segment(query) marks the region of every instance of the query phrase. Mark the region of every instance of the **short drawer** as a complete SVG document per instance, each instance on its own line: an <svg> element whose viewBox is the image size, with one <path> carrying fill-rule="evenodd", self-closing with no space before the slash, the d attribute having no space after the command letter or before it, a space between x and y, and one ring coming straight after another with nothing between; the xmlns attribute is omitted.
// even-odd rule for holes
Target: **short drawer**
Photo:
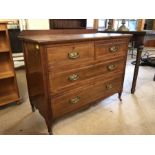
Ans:
<svg viewBox="0 0 155 155"><path fill-rule="evenodd" d="M106 63L96 64L86 67L73 70L69 71L63 72L58 73L52 72L49 73L50 87L51 93L56 93L61 90L66 89L73 89L73 88L81 86L86 83L85 81L93 78L96 76L105 76L105 78L112 77L116 77L119 72L123 73L124 71L124 62L123 58L119 60L107 61Z"/></svg>
<svg viewBox="0 0 155 155"><path fill-rule="evenodd" d="M52 107L53 117L56 118L61 116L72 111L78 110L81 107L97 100L102 98L107 97L111 95L120 91L121 89L121 76L120 78L114 79L104 82L89 86L90 87L80 89L80 90L67 92L64 94L58 97L53 97L52 102L51 100Z"/></svg>
<svg viewBox="0 0 155 155"><path fill-rule="evenodd" d="M128 46L127 41L126 39L121 40L117 40L111 39L112 40L96 41L95 44L95 58L98 60L105 60L115 58L122 56L125 56L126 55L128 50L127 47Z"/></svg>
<svg viewBox="0 0 155 155"><path fill-rule="evenodd" d="M1 25L0 23L0 31L3 31L7 29L6 25Z"/></svg>
<svg viewBox="0 0 155 155"><path fill-rule="evenodd" d="M94 60L94 43L92 42L87 42L83 43L75 43L65 44L61 44L58 46L48 47L47 50L48 62L49 66L63 67L67 65L68 65L68 68L73 68L81 63L86 63L90 61Z"/></svg>

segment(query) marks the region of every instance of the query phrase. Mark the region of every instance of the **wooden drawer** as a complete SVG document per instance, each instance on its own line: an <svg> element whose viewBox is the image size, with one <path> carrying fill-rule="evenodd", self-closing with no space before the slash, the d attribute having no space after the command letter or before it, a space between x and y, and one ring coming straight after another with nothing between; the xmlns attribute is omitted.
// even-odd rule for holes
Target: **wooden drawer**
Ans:
<svg viewBox="0 0 155 155"><path fill-rule="evenodd" d="M0 25L0 31L3 31L7 29L6 25Z"/></svg>
<svg viewBox="0 0 155 155"><path fill-rule="evenodd" d="M111 40L113 39L110 40L98 41L95 42L95 58L98 60L105 60L115 58L122 56L125 56L127 52L127 40L125 39L113 40L115 39Z"/></svg>
<svg viewBox="0 0 155 155"><path fill-rule="evenodd" d="M121 89L121 82L122 76L118 77L120 78L110 80L103 83L98 83L94 85L92 85L86 88L87 87L74 91L67 92L57 97L52 97L52 102L51 100L52 105L53 117L56 118L61 116L67 113L72 111L77 110L81 107L102 98L107 97L111 95L120 91Z"/></svg>
<svg viewBox="0 0 155 155"><path fill-rule="evenodd" d="M87 42L83 43L75 43L66 44L50 47L47 48L47 50L48 62L49 66L53 66L58 68L59 67L64 68L64 66L68 66L68 68L74 68L82 63L86 64L86 63L94 60L94 43L92 42Z"/></svg>
<svg viewBox="0 0 155 155"><path fill-rule="evenodd" d="M78 87L81 86L86 83L86 80L90 80L90 78L94 78L96 76L105 76L105 78L111 77L115 77L120 71L122 73L124 70L124 60L122 59L119 60L109 61L105 63L97 64L86 67L73 70L62 72L58 73L52 72L49 73L50 85L51 94L52 93L56 93L61 90L65 89L73 89L78 86Z"/></svg>

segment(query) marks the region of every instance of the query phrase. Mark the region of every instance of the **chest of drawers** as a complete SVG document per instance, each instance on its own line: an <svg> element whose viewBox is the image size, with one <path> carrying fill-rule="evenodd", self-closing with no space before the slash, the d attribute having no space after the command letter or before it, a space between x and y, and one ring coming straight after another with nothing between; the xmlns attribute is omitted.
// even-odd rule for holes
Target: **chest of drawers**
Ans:
<svg viewBox="0 0 155 155"><path fill-rule="evenodd" d="M24 54L26 66L26 72L29 96L33 112L36 107L45 120L50 134L52 131L52 124L54 120L67 114L75 112L82 108L90 106L93 103L101 100L118 92L120 100L123 87L124 76L125 70L128 45L128 42L131 35L111 34L102 34L98 33L86 34L49 34L39 34L39 30L37 34L21 35L20 38L22 39L23 45Z"/></svg>

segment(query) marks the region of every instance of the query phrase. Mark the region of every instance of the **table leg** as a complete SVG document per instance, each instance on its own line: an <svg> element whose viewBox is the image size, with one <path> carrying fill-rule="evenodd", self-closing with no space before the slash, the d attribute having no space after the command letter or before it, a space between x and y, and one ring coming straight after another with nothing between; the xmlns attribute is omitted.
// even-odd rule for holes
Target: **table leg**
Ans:
<svg viewBox="0 0 155 155"><path fill-rule="evenodd" d="M132 84L131 93L134 94L136 85L137 79L139 68L141 56L144 46L142 45L138 47L137 50L136 64L135 65L133 79Z"/></svg>

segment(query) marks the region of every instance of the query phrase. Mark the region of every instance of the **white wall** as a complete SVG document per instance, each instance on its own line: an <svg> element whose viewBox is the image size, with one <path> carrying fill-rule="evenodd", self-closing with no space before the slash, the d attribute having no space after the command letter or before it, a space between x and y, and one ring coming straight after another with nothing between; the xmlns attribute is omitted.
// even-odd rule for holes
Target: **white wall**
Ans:
<svg viewBox="0 0 155 155"><path fill-rule="evenodd" d="M27 29L30 30L35 30L33 29L38 30L44 30L49 29L49 19L28 19L26 20L27 24Z"/></svg>

